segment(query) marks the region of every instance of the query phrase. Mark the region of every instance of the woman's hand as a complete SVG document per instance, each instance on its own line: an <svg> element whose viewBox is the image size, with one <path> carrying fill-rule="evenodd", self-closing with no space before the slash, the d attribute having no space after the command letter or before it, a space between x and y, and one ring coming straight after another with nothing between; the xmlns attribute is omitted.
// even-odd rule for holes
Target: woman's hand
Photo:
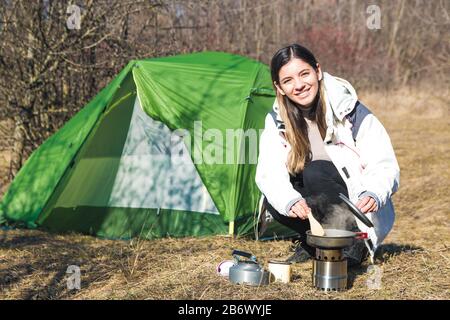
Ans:
<svg viewBox="0 0 450 320"><path fill-rule="evenodd" d="M373 212L377 210L377 205L376 200L369 196L367 196L358 200L357 204L356 202L356 207L363 213Z"/></svg>
<svg viewBox="0 0 450 320"><path fill-rule="evenodd" d="M289 216L295 218L297 217L303 220L307 219L308 215L311 211L304 198L295 203L291 208L289 212Z"/></svg>

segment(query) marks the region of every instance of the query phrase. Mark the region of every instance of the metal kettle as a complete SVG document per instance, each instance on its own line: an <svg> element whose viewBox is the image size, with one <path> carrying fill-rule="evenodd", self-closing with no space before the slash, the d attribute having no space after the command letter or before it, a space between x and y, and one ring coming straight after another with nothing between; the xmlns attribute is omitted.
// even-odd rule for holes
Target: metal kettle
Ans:
<svg viewBox="0 0 450 320"><path fill-rule="evenodd" d="M245 252L236 250L233 250L232 255L236 263L230 268L229 273L229 279L232 283L237 284L244 284L254 286L268 285L270 281L270 273L263 268L257 261L256 257L250 253ZM249 259L247 260L241 260L240 256Z"/></svg>

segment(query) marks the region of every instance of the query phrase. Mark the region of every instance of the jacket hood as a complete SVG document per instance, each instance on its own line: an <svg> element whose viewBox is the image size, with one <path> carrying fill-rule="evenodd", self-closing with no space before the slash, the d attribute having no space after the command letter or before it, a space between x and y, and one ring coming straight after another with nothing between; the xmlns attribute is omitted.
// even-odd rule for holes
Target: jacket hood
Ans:
<svg viewBox="0 0 450 320"><path fill-rule="evenodd" d="M334 115L341 121L348 114L352 111L355 106L358 99L356 92L352 85L347 81L343 79L333 76L326 72L323 72L323 81L325 96L325 101L327 105L327 111L331 109ZM281 117L279 117L279 108L278 103L276 98L272 109L277 113L277 119L281 120Z"/></svg>

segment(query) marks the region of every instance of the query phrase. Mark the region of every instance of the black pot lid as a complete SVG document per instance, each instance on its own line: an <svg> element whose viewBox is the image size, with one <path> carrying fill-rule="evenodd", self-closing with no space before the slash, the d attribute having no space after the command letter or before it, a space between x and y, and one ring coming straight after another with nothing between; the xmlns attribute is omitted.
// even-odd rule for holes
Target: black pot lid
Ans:
<svg viewBox="0 0 450 320"><path fill-rule="evenodd" d="M370 228L374 227L373 223L348 199L344 194L340 193L339 192L339 197L348 205L352 213L363 223Z"/></svg>

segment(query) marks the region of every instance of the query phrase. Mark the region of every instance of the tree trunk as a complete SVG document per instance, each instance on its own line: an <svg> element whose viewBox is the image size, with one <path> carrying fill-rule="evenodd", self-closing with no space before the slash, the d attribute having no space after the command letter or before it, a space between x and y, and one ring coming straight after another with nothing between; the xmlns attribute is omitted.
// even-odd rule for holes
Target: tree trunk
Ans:
<svg viewBox="0 0 450 320"><path fill-rule="evenodd" d="M13 136L13 149L12 149L9 173L8 177L10 181L16 176L22 165L26 134L25 131L25 127L23 119L19 114L15 118L15 126Z"/></svg>

